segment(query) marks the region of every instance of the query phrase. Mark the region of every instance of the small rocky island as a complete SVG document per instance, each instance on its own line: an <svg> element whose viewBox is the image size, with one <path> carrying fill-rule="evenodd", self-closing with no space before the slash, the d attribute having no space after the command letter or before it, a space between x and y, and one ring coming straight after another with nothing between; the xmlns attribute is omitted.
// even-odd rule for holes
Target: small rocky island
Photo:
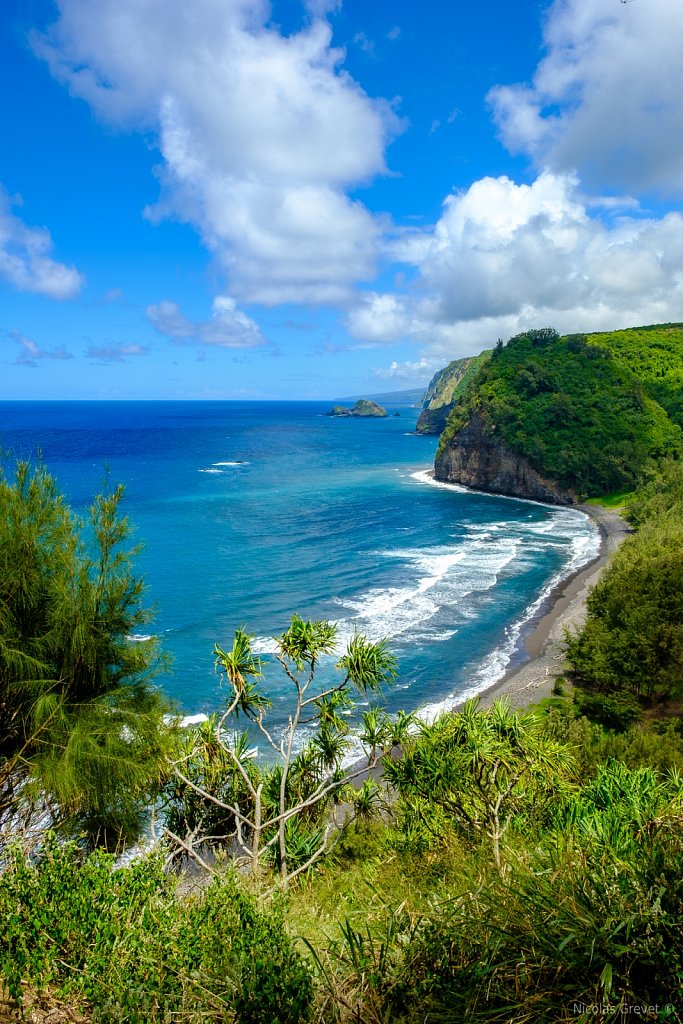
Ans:
<svg viewBox="0 0 683 1024"><path fill-rule="evenodd" d="M337 417L387 417L388 413L382 406L373 401L364 399L360 399L350 408L339 405L335 405L327 415Z"/></svg>

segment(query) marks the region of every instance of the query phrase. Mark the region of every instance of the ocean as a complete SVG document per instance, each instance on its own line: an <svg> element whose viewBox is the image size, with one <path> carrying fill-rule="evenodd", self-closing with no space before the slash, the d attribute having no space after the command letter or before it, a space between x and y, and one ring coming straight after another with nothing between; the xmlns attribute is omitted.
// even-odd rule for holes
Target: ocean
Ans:
<svg viewBox="0 0 683 1024"><path fill-rule="evenodd" d="M342 419L325 416L332 403L294 402L0 402L0 446L8 459L41 456L76 511L84 511L105 480L126 485L124 508L144 549L136 563L156 612L151 630L173 658L172 669L158 681L188 717L212 712L224 698L211 656L214 642L229 647L235 628L246 627L263 659L275 723L285 721L289 693L272 659L273 636L285 630L292 614L336 621L341 643L357 629L375 640L386 638L399 663L399 679L382 699L390 711L420 709L427 716L493 684L517 656L524 631L555 585L598 553L599 539L595 526L581 511L486 495L435 483L429 475L438 439L414 434L418 409L393 406L387 419ZM322 673L334 671L330 659Z"/></svg>

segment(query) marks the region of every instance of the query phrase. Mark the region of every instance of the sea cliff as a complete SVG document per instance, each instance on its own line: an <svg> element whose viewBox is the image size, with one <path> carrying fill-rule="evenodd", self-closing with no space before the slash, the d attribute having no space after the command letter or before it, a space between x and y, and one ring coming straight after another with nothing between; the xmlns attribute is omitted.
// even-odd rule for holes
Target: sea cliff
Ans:
<svg viewBox="0 0 683 1024"><path fill-rule="evenodd" d="M560 504L633 489L647 466L668 456L678 458L683 450L683 408L680 397L683 374L683 327L676 323L601 334L561 336L551 328L529 330L472 359L473 366L464 366L465 360L456 361L434 378L425 397L425 409L452 396L447 421L441 433L435 464L436 479L494 493Z"/></svg>
<svg viewBox="0 0 683 1024"><path fill-rule="evenodd" d="M475 356L454 360L433 376L424 394L423 407L417 422L416 433L439 435L445 427L450 413L457 401L464 393L468 385L478 370L491 356L491 351L487 350Z"/></svg>
<svg viewBox="0 0 683 1024"><path fill-rule="evenodd" d="M554 480L544 477L531 466L527 459L508 450L499 439L488 433L481 415L476 415L438 452L435 462L435 478L440 481L460 484L476 490L556 504L572 504L576 496L562 488Z"/></svg>

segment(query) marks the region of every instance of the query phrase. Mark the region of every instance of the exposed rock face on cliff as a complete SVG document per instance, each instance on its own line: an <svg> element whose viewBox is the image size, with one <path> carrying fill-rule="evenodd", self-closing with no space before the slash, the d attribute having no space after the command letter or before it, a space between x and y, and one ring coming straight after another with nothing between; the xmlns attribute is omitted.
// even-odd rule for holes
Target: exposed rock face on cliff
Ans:
<svg viewBox="0 0 683 1024"><path fill-rule="evenodd" d="M471 421L452 438L438 453L435 463L435 476L437 480L461 485L485 492L529 499L554 504L573 504L575 496L561 488L555 481L544 478L522 457L506 450L501 441L487 432L480 416L474 416Z"/></svg>
<svg viewBox="0 0 683 1024"><path fill-rule="evenodd" d="M424 395L423 408L416 425L416 433L438 435L444 430L449 413L473 376L479 368L491 356L488 350L479 355L455 360L434 375Z"/></svg>

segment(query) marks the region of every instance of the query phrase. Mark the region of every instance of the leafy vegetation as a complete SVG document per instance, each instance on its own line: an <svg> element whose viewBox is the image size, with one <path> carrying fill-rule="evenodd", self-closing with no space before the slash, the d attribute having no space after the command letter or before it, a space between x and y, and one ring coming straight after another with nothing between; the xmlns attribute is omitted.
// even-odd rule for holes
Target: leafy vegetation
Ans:
<svg viewBox="0 0 683 1024"><path fill-rule="evenodd" d="M647 391L667 412L673 421L683 426L683 324L679 323L654 325L619 331L596 333L588 336L589 342L607 350L642 382Z"/></svg>
<svg viewBox="0 0 683 1024"><path fill-rule="evenodd" d="M419 795L422 826L415 828L415 795L412 785L403 786L394 829L376 827L368 839L369 859L359 860L356 850L336 869L330 866L310 889L302 889L294 906L297 926L307 931L319 977L319 1020L416 1022L431 1019L447 1021L586 1021L593 1015L615 1023L634 1013L646 1020L683 1020L683 944L678 923L683 906L683 785L677 772L603 758L613 735L577 715L570 701L564 700L525 718L525 742L541 750L551 740L563 754L565 771L558 771L556 790L536 806L534 788L519 788L500 849L503 870L498 869L484 815L460 814L461 793L451 772L452 743L436 743L434 726L425 726L414 740L397 774L420 780L416 764L429 764L436 787L425 786ZM501 730L510 713L500 706L485 712L475 708L437 723L436 735L494 735L501 763L525 763L514 730ZM635 762L649 754L635 734L648 735L641 727L618 738L623 750L632 749ZM675 760L683 755L683 736L672 734L657 741ZM449 779L448 795L455 794L456 828L445 810L443 779ZM477 781L474 743L462 790ZM586 770L580 775L567 770L572 761ZM325 925L315 928L322 909ZM337 907L347 911L340 922Z"/></svg>
<svg viewBox="0 0 683 1024"><path fill-rule="evenodd" d="M277 638L275 658L292 687L292 706L287 727L278 739L269 730L266 717L271 701L259 685L263 675L260 659L253 654L250 637L242 630L236 631L230 652L215 646L216 662L231 693L225 712L189 734L167 790L166 834L185 852L206 867L195 846L235 844L256 876L264 860L276 866L284 885L316 862L340 836L333 810L343 798L356 802L364 815L371 813L374 795L369 779L359 794L349 794L349 784L372 767L397 734L387 715L374 707L361 716L361 739L368 751L368 763L350 773L341 767L351 733L347 717L354 705L353 693L372 694L393 681L396 674L395 660L383 642L373 644L355 633L336 664L340 676L327 683L318 682L319 659L337 652L336 627L328 622L311 622L294 615L290 628ZM255 761L250 746L254 737L266 742L272 760L268 764ZM240 715L251 727L252 733L235 729ZM301 746L299 734L302 724L313 729ZM404 733L411 719L404 715L397 723Z"/></svg>
<svg viewBox="0 0 683 1024"><path fill-rule="evenodd" d="M628 506L628 514L638 531L623 543L588 599L588 619L583 629L567 639L567 650L574 677L582 688L581 701L585 713L612 727L622 727L640 716L642 706L683 697L683 463L671 462L650 480Z"/></svg>
<svg viewBox="0 0 683 1024"><path fill-rule="evenodd" d="M98 853L81 860L75 847L48 842L37 865L17 850L0 878L0 972L11 995L21 1004L23 982L50 989L93 1014L95 1021L137 1024L175 1020L191 1022L236 1020L243 1024L294 1024L307 1019L312 992L311 974L288 936L277 904L265 912L230 871L215 879L208 889L179 898L177 879L165 872L160 856L137 860L129 867L116 869L112 856Z"/></svg>
<svg viewBox="0 0 683 1024"><path fill-rule="evenodd" d="M555 481L561 488L585 496L631 490L649 463L680 451L683 438L681 431L680 381L683 376L683 329L675 325L668 328L618 332L608 335L571 335L562 338L550 328L526 332L495 348L491 358L482 365L451 412L436 457L475 416L481 418L488 433L499 440L506 449L526 459L541 474ZM643 340L644 336L661 347L650 350Z"/></svg>
<svg viewBox="0 0 683 1024"><path fill-rule="evenodd" d="M617 736L578 715L570 699L556 700L516 722L504 704L485 711L474 706L422 728L406 742L405 755L394 763L400 790L392 820L358 820L317 873L300 875L284 899L227 870L204 888L182 893L157 854L117 870L110 855L81 856L77 849L48 841L36 860L15 852L0 879L0 977L19 1001L27 984L53 991L96 1021L234 1020L248 1022L348 1022L416 1024L427 1019L470 1022L585 1021L599 1004L601 1018L614 1024L633 1012L644 1020L681 1021L683 986L683 781L673 765L683 762L683 734L669 723L656 734L641 725ZM490 811L502 794L497 860ZM554 758L558 766L548 792L542 782ZM428 765L433 785L420 786L421 765ZM461 790L451 762L454 752L464 774ZM661 759L658 768L648 763L653 752ZM415 826L417 801L422 824Z"/></svg>
<svg viewBox="0 0 683 1024"><path fill-rule="evenodd" d="M476 356L451 361L444 369L436 373L429 384L424 396L423 408L417 422L416 429L417 433L440 434L446 424L449 413L454 406L466 392L481 366L491 357L491 351L487 350Z"/></svg>
<svg viewBox="0 0 683 1024"><path fill-rule="evenodd" d="M163 695L150 684L162 665L154 639L133 642L131 635L150 620L142 605L143 583L132 574L132 553L123 549L129 535L128 522L118 514L123 488L95 498L87 524L72 515L55 483L43 467L19 463L13 480L0 473L0 829L35 811L92 833L104 830L138 832L140 819L163 775L174 737L164 720L170 709Z"/></svg>
<svg viewBox="0 0 683 1024"><path fill-rule="evenodd" d="M419 741L407 740L402 757L385 765L386 777L402 798L403 827L415 844L421 831L427 844L439 833L437 823L447 818L449 825L490 837L496 869L503 874L501 844L515 817L524 812L528 817L538 813L561 793L574 766L567 748L538 732L533 714L516 715L506 704L497 702L488 712L479 710L476 701L470 701L458 715L442 717L433 724L421 727Z"/></svg>

